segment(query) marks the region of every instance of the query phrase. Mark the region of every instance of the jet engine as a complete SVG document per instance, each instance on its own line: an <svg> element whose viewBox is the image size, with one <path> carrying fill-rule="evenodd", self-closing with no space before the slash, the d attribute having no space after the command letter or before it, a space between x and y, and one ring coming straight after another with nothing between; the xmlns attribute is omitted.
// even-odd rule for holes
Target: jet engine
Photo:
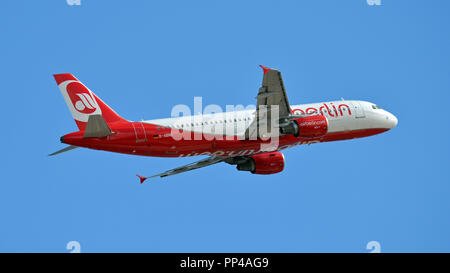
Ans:
<svg viewBox="0 0 450 273"><path fill-rule="evenodd" d="M328 121L326 117L322 115L314 115L310 116L298 118L291 121L286 125L280 128L280 133L287 135L293 135L297 137L306 138L314 138L324 136L328 131Z"/></svg>
<svg viewBox="0 0 450 273"><path fill-rule="evenodd" d="M249 171L254 174L272 174L280 172L284 169L284 155L279 152L272 152L268 153L259 154L238 160L233 164L237 164L237 169L241 171Z"/></svg>

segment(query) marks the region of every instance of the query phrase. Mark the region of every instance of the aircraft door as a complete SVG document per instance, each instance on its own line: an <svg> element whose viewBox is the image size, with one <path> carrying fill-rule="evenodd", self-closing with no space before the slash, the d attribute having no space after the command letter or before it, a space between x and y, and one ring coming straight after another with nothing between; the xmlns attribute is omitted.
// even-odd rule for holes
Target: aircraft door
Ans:
<svg viewBox="0 0 450 273"><path fill-rule="evenodd" d="M143 122L134 122L132 123L133 125L136 137L136 143L146 142L147 138L144 126L142 123Z"/></svg>
<svg viewBox="0 0 450 273"><path fill-rule="evenodd" d="M352 102L352 103L355 115L355 118L365 118L365 113L363 108L360 102L356 101Z"/></svg>

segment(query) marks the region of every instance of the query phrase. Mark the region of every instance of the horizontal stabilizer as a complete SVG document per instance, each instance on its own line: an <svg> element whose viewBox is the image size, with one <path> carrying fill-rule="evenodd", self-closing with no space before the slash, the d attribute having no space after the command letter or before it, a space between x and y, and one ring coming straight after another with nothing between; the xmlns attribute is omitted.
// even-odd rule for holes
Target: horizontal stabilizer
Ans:
<svg viewBox="0 0 450 273"><path fill-rule="evenodd" d="M71 145L69 146L64 148L48 155L48 156L52 156L65 152L78 148L80 147Z"/></svg>
<svg viewBox="0 0 450 273"><path fill-rule="evenodd" d="M104 119L101 115L90 115L87 122L85 132L83 136L83 137L87 138L100 137L104 137L110 135L111 135L112 131L111 130Z"/></svg>

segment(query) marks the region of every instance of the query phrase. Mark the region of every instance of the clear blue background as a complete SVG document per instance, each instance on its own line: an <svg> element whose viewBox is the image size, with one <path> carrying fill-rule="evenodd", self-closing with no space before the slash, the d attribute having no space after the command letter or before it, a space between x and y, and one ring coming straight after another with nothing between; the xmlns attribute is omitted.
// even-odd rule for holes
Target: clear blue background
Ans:
<svg viewBox="0 0 450 273"><path fill-rule="evenodd" d="M365 0L253 1L106 1L82 0L81 6L68 6L65 1L10 1L2 1L0 9L1 140L0 227L0 251L66 252L67 241L79 240L83 252L113 251L184 252L236 251L241 252L367 252L366 243L379 240L383 252L450 251L449 118L450 88L450 1L382 0L382 6L368 6ZM233 166L222 164L140 185L135 173L149 175L194 161L199 158L173 159L139 157L82 149L52 157L45 155L65 146L59 143L60 136L77 129L52 76L56 73L72 73L125 118L133 120L167 117L175 104L193 105L193 96L203 96L203 104L253 104L261 81L260 63L282 71L291 104L310 103L344 98L373 101L399 118L398 127L384 134L358 140L301 146L285 151L286 165L284 172L269 176L259 176L235 171Z"/></svg>

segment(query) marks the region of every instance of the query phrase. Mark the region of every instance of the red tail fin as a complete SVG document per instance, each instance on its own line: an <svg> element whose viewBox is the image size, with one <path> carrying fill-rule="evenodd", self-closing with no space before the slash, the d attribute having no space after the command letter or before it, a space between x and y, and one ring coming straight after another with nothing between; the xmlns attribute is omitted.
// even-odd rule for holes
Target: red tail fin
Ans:
<svg viewBox="0 0 450 273"><path fill-rule="evenodd" d="M55 74L54 77L78 127L80 131L84 130L90 115L99 114L103 117L108 124L115 122L126 122L126 120L121 117L76 78L72 75L68 73L63 74Z"/></svg>

